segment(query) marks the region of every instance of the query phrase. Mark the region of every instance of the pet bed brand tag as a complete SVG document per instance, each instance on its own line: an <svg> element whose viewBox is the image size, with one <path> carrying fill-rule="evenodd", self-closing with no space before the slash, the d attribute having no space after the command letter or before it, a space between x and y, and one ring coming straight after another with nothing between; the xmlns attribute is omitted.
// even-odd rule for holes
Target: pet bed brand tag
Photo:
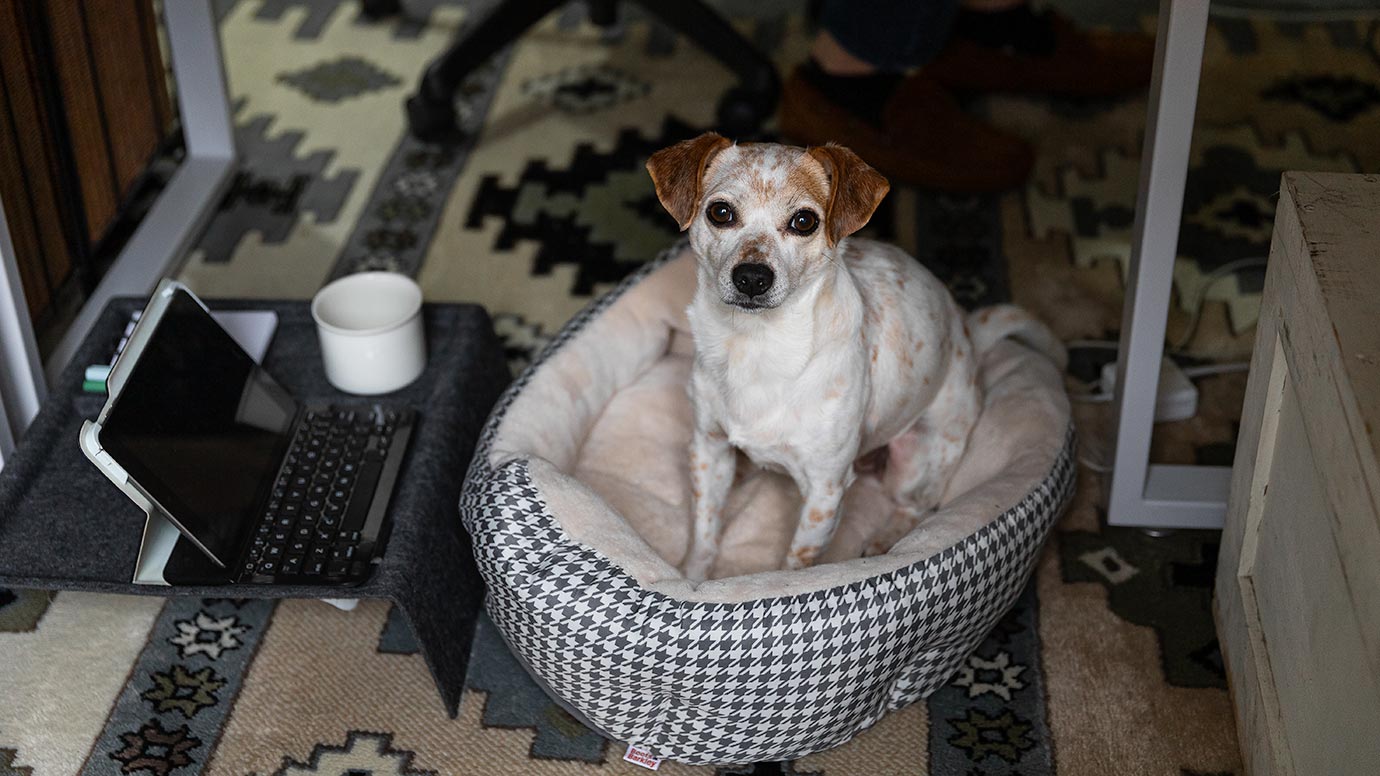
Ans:
<svg viewBox="0 0 1380 776"><path fill-rule="evenodd" d="M650 752L634 744L630 744L623 758L624 760L654 771L659 769L662 759L652 756Z"/></svg>

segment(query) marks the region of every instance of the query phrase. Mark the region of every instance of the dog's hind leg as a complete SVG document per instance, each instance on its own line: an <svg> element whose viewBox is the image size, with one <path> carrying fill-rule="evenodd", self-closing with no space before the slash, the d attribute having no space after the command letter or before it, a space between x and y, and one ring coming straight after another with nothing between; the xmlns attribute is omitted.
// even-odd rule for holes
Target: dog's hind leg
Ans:
<svg viewBox="0 0 1380 776"><path fill-rule="evenodd" d="M707 431L696 426L689 454L693 520L692 533L688 550L682 565L682 571L687 578L697 582L707 579L718 554L722 528L722 514L735 474L736 456L724 433L717 428Z"/></svg>
<svg viewBox="0 0 1380 776"><path fill-rule="evenodd" d="M946 487L966 448L968 438L980 412L981 396L976 380L976 367L970 358L955 358L944 384L919 419L906 431L888 444L888 462L884 482L889 493L907 515L913 518L912 525L939 505Z"/></svg>

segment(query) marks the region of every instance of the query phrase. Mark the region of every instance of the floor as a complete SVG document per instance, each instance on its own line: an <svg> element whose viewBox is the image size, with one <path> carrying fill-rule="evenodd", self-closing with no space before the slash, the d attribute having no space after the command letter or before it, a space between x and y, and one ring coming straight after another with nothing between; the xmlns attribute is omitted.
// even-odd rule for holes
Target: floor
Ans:
<svg viewBox="0 0 1380 776"><path fill-rule="evenodd" d="M675 226L660 211L641 163L650 152L709 125L714 98L731 82L725 72L667 31L639 19L601 33L570 10L553 15L473 79L459 98L468 139L455 146L422 145L405 135L400 103L424 65L474 13L469 4L407 0L408 19L367 23L348 0L223 0L217 3L243 167L180 275L204 296L308 297L332 276L371 267L417 276L430 301L478 301L490 310L516 370L577 309L676 238ZM636 772L617 746L582 728L532 685L483 620L459 717L447 719L405 626L383 605L343 612L317 602L143 599L0 590L0 774L436 774ZM1108 526L1099 505L1109 420L1106 404L1078 404L1084 470L1075 504L1055 532L1021 601L944 690L891 716L844 747L795 761L719 770L723 774L1218 774L1240 772L1232 719L1209 609L1218 538L1212 532L1182 532L1163 538ZM1260 270L1213 274L1229 262L1266 254L1281 170L1374 170L1380 159L1380 34L1368 18L1295 14L1287 20L1235 14L1215 19L1209 39L1169 333L1185 362L1231 362L1249 353L1261 281ZM894 190L870 230L916 254L968 307L1012 299L1044 317L1065 340L1116 338L1146 102L1138 97L1096 104L1009 97L986 98L971 107L1032 140L1040 151L1035 175L1024 188L996 196L958 197L910 189ZM1238 374L1205 379L1199 418L1158 428L1153 453L1162 461L1229 463L1244 378ZM810 34L799 2L725 3L752 41L785 66L801 59ZM1106 352L1079 350L1070 389L1080 393ZM1102 22L1153 29L1153 20L1122 11ZM1073 11L1094 18L1098 8L1082 2Z"/></svg>

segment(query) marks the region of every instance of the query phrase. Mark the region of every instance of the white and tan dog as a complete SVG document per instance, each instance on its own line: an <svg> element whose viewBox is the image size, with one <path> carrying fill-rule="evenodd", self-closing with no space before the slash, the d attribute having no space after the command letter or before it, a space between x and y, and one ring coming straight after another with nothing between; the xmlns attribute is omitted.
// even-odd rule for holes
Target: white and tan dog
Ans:
<svg viewBox="0 0 1380 776"><path fill-rule="evenodd" d="M885 489L914 521L939 505L944 487L962 455L982 402L977 379L977 354L963 313L942 283L903 250L878 242L848 237L867 223L890 185L850 150L833 144L806 149L772 144L735 144L712 132L657 152L647 163L661 203L689 234L698 265L698 291L687 312L696 342L690 394L695 412L690 456L694 528L683 571L692 580L706 579L717 555L725 501L734 478L737 448L758 465L786 472L800 488L803 504L785 567L804 568L828 545L839 522L841 501L863 456L885 450ZM1027 317L1012 307L1003 314L1007 329Z"/></svg>

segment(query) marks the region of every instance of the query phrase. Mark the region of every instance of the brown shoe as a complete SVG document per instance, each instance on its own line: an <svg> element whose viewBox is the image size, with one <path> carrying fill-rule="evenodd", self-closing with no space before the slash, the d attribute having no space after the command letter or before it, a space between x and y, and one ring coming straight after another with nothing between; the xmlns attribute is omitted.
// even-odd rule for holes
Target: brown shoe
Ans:
<svg viewBox="0 0 1380 776"><path fill-rule="evenodd" d="M832 141L847 146L892 181L928 188L967 193L1000 191L1025 182L1033 164L1033 150L1024 140L991 126L963 111L953 97L924 72L907 77L899 86L883 111L881 128L862 119L829 100L796 69L784 84L779 117L781 134L795 142L814 146Z"/></svg>
<svg viewBox="0 0 1380 776"><path fill-rule="evenodd" d="M1008 92L1030 92L1072 97L1111 97L1146 87L1151 77L1154 53L1154 38L1142 34L1081 30L1066 18L1050 10L1038 23L1050 24L1053 44L1047 53L1025 53L1012 47L998 47L977 42L959 30L938 57L924 68L938 82L955 91Z"/></svg>

